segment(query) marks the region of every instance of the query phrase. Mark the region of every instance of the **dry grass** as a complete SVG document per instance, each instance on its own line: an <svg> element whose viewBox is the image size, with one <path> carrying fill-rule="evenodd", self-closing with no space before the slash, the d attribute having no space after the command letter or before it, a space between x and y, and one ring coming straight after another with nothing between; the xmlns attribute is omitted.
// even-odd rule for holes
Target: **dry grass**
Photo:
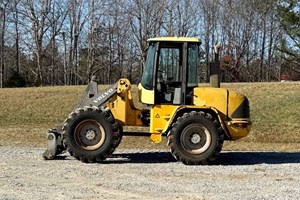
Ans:
<svg viewBox="0 0 300 200"><path fill-rule="evenodd" d="M225 142L224 150L250 150L291 151L300 151L300 82L294 82L292 83L246 83L222 84L222 87L238 90L243 93L249 98L251 109L251 117L253 121L253 126L251 134L245 138L235 142ZM45 134L48 129L59 124L63 121L73 108L76 102L85 88L84 86L63 86L59 87L20 88L16 89L0 89L0 146L21 146L40 147L45 146ZM119 148L153 148L166 149L166 139L160 144L152 144L148 138L144 137L125 137ZM133 90L134 97L137 89L134 85ZM105 88L102 85L100 89Z"/></svg>

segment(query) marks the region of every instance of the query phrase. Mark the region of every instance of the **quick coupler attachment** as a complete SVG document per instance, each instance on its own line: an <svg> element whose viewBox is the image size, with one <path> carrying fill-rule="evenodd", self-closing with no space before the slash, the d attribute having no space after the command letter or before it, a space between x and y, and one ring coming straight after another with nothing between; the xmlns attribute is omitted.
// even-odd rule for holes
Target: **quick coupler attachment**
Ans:
<svg viewBox="0 0 300 200"><path fill-rule="evenodd" d="M62 140L62 135L61 130L57 129L50 129L47 134L47 147L46 151L42 155L44 159L48 160L55 159L56 156L62 153L66 149L63 147Z"/></svg>

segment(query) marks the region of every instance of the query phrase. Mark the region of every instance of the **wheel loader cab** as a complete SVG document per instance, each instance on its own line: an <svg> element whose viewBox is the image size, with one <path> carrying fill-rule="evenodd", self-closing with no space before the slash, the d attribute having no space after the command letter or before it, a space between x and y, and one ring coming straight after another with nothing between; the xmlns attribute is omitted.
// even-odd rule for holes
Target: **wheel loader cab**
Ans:
<svg viewBox="0 0 300 200"><path fill-rule="evenodd" d="M176 37L172 38L156 38L148 40L149 46L147 58L144 71L141 82L139 86L139 96L142 103L153 105L158 105L162 104L171 105L191 105L193 100L192 92L194 87L197 87L198 83L198 70L197 66L198 62L198 50L200 43L199 39L193 38L181 38Z"/></svg>

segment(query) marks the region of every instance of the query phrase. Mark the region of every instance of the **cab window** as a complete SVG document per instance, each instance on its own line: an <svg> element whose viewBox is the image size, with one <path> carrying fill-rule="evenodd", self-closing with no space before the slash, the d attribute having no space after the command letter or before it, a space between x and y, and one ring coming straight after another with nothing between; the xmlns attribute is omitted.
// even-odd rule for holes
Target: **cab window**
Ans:
<svg viewBox="0 0 300 200"><path fill-rule="evenodd" d="M155 43L150 43L149 46L147 57L147 58L144 71L142 77L141 83L145 89L152 90L153 88L153 69L154 65L155 49Z"/></svg>

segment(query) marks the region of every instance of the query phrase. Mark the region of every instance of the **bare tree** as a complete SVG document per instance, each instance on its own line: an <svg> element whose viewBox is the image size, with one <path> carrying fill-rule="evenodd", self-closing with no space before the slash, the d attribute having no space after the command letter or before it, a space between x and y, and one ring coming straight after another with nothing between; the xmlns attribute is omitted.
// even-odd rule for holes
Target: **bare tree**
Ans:
<svg viewBox="0 0 300 200"><path fill-rule="evenodd" d="M55 85L58 80L58 75L59 77L58 71L58 67L56 63L56 62L58 55L57 37L61 35L61 31L65 22L65 20L68 14L68 10L66 5L59 1L55 0L53 0L53 2L51 5L51 11L49 15L50 37L50 44L51 48L50 52L51 58L50 73L49 77L51 77L51 79L49 82L53 85Z"/></svg>
<svg viewBox="0 0 300 200"><path fill-rule="evenodd" d="M22 6L23 10L20 11L23 17L31 23L31 27L30 28L34 43L34 50L36 62L36 69L31 69L32 71L35 75L35 79L34 81L36 85L43 85L44 83L44 70L42 65L43 49L43 44L45 35L49 28L48 20L51 9L52 0L46 0L38 2L37 2L33 0L23 0L22 2Z"/></svg>
<svg viewBox="0 0 300 200"><path fill-rule="evenodd" d="M88 82L89 81L91 76L92 76L94 67L95 65L95 27L96 24L95 19L95 0L91 0L90 3L90 16L88 38L88 64L86 74Z"/></svg>
<svg viewBox="0 0 300 200"><path fill-rule="evenodd" d="M20 46L19 48L20 40L19 23L19 11L18 6L19 2L18 0L14 0L13 7L13 12L15 31L15 64L17 73L21 74L20 73Z"/></svg>
<svg viewBox="0 0 300 200"><path fill-rule="evenodd" d="M146 41L150 38L158 35L163 22L163 15L166 5L162 2L158 0L151 1L149 0L135 0L132 4L128 6L127 11L128 15L128 19L130 22L131 32L135 40L138 45L140 55L142 69L144 68L144 64L146 56L147 45Z"/></svg>
<svg viewBox="0 0 300 200"><path fill-rule="evenodd" d="M206 73L205 76L207 82L209 79L209 64L212 58L212 50L217 40L216 40L215 36L217 32L217 27L218 15L220 8L220 4L219 0L208 1L202 0L203 1L199 1L200 7L202 14L202 20L203 18L202 25L203 29L201 33L203 33L204 40L204 44L205 64Z"/></svg>
<svg viewBox="0 0 300 200"><path fill-rule="evenodd" d="M190 0L185 0L183 1L179 1L176 3L177 5L174 10L174 16L173 25L177 36L182 36L180 37L189 36L195 36L198 31L197 29L197 25L200 18L199 12L199 8L196 5L198 1Z"/></svg>
<svg viewBox="0 0 300 200"><path fill-rule="evenodd" d="M3 75L5 67L5 57L4 53L5 45L5 37L6 27L7 15L7 11L9 3L9 1L2 1L4 2L0 3L0 20L1 18L0 25L0 88L4 87L3 86Z"/></svg>
<svg viewBox="0 0 300 200"><path fill-rule="evenodd" d="M83 0L69 0L68 2L70 10L69 13L69 25L68 29L69 33L68 38L69 36L69 60L68 65L69 63L68 71L69 69L68 83L78 84L80 79L82 82L82 78L79 73L79 48L81 38L81 34L83 29L86 24L87 20L88 22L89 12L85 12L86 4Z"/></svg>
<svg viewBox="0 0 300 200"><path fill-rule="evenodd" d="M1 30L0 37L1 35L0 42L1 40L0 45L0 88L4 87L3 86L3 78L4 62L4 49L5 41L4 43L5 29L5 14L6 16L5 12L5 8L4 7L0 7L1 21Z"/></svg>

